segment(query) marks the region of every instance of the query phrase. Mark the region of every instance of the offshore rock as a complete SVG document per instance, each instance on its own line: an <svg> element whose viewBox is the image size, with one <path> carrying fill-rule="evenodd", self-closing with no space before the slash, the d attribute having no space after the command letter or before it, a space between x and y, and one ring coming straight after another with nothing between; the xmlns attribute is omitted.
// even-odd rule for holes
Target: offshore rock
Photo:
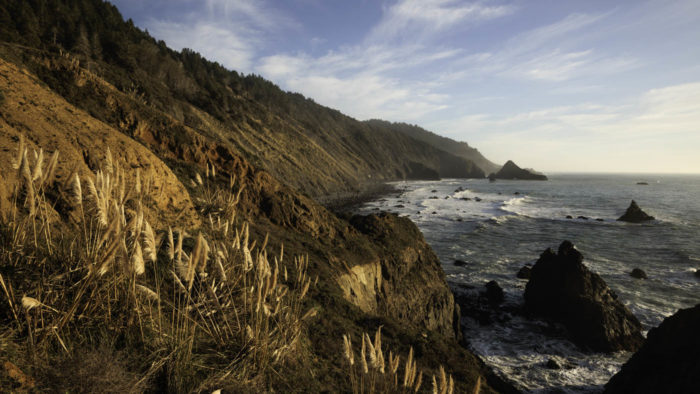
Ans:
<svg viewBox="0 0 700 394"><path fill-rule="evenodd" d="M611 394L620 393L687 393L696 392L700 386L700 317L700 303L693 308L681 309L675 314L667 318L656 328L650 329L646 342L622 367L620 371L605 385L605 393Z"/></svg>
<svg viewBox="0 0 700 394"><path fill-rule="evenodd" d="M628 222L637 223L656 219L654 217L649 215L642 211L634 200L632 200L630 205L627 209L625 213L621 217L616 220L620 221L624 221Z"/></svg>
<svg viewBox="0 0 700 394"><path fill-rule="evenodd" d="M513 161L509 160L498 172L489 175L489 180L502 179L532 180L547 180L548 178L544 175L533 172L523 169L516 165Z"/></svg>
<svg viewBox="0 0 700 394"><path fill-rule="evenodd" d="M635 268L631 271L630 276L631 276L638 279L647 279L648 277L646 273L646 272L639 268Z"/></svg>
<svg viewBox="0 0 700 394"><path fill-rule="evenodd" d="M556 254L551 248L544 251L531 271L531 277L526 286L525 295L525 307L528 312L551 319L562 324L567 328L571 340L580 347L603 352L626 350L635 351L642 343L641 324L625 305L618 300L616 295L599 275L589 270L583 263L583 256L570 241L564 241Z"/></svg>

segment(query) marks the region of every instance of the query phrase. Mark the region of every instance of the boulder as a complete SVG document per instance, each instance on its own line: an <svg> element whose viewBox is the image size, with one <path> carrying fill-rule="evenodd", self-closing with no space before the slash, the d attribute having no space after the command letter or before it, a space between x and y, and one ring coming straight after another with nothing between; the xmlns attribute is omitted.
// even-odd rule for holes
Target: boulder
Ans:
<svg viewBox="0 0 700 394"><path fill-rule="evenodd" d="M646 272L639 268L635 268L631 271L630 276L631 276L638 279L646 279L648 278Z"/></svg>
<svg viewBox="0 0 700 394"><path fill-rule="evenodd" d="M578 216L577 218L583 220L588 220L589 218L585 216L580 215L582 216Z"/></svg>
<svg viewBox="0 0 700 394"><path fill-rule="evenodd" d="M531 266L525 265L519 270L516 276L521 279L530 279L531 275Z"/></svg>
<svg viewBox="0 0 700 394"><path fill-rule="evenodd" d="M605 393L609 394L622 393L697 393L700 386L700 332L700 303L694 307L680 310L673 315L667 318L657 327L650 330L643 346L624 364L619 372L611 378L605 386Z"/></svg>
<svg viewBox="0 0 700 394"><path fill-rule="evenodd" d="M531 271L531 277L526 286L525 295L525 307L528 312L560 323L566 327L571 340L582 348L605 352L624 350L635 351L642 343L641 324L628 308L617 299L616 293L612 291L601 277L587 268L583 263L583 256L570 241L564 241L556 254L550 247L543 252Z"/></svg>
<svg viewBox="0 0 700 394"><path fill-rule="evenodd" d="M461 267L463 267L467 265L467 262L459 259L455 259L453 264L456 266Z"/></svg>
<svg viewBox="0 0 700 394"><path fill-rule="evenodd" d="M573 219L573 216L569 215L566 215L566 219Z"/></svg>
<svg viewBox="0 0 700 394"><path fill-rule="evenodd" d="M491 304L500 304L504 299L504 294L503 290L497 282L492 280L485 285L486 289L486 296L488 300Z"/></svg>
<svg viewBox="0 0 700 394"><path fill-rule="evenodd" d="M604 222L604 219L600 218L596 218L595 220L600 222Z"/></svg>
<svg viewBox="0 0 700 394"><path fill-rule="evenodd" d="M643 182L638 182L635 184L640 185L649 185L648 182L641 181Z"/></svg>
<svg viewBox="0 0 700 394"><path fill-rule="evenodd" d="M694 274L695 276L700 278L700 269L696 269Z"/></svg>
<svg viewBox="0 0 700 394"><path fill-rule="evenodd" d="M654 217L649 215L642 211L634 200L632 200L630 205L627 209L625 213L621 217L616 220L637 223L656 219Z"/></svg>
<svg viewBox="0 0 700 394"><path fill-rule="evenodd" d="M544 175L525 169L523 169L516 165L513 161L510 160L497 172L489 175L489 180L502 179L532 180L545 180L549 179Z"/></svg>

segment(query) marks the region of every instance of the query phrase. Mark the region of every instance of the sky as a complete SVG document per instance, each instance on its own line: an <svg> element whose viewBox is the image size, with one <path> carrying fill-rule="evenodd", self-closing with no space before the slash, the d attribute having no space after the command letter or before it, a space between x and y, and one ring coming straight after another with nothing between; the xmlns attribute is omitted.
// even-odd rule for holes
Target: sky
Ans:
<svg viewBox="0 0 700 394"><path fill-rule="evenodd" d="M513 159L518 165L548 172L700 173L700 0L658 1L490 0L478 1L432 0L112 0L125 17L174 49L189 48L238 72L258 74L287 90L299 93L360 120L376 118L416 124L438 134L469 143L497 164Z"/></svg>

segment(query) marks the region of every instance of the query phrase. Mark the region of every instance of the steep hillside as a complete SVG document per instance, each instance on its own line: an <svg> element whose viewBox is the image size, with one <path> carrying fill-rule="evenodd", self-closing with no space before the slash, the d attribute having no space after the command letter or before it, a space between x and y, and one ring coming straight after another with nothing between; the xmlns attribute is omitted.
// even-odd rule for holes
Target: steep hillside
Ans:
<svg viewBox="0 0 700 394"><path fill-rule="evenodd" d="M456 141L446 137L441 136L417 126L404 123L395 123L379 120L371 120L366 122L368 123L398 131L407 135L417 140L425 142L436 148L471 161L475 164L487 174L498 171L500 166L490 161L481 154L477 149L470 146L465 142Z"/></svg>
<svg viewBox="0 0 700 394"><path fill-rule="evenodd" d="M468 160L409 137L385 125L362 123L296 94L286 93L273 84L256 75L244 76L207 60L190 50L175 52L137 28L130 21L124 22L116 7L98 0L54 1L14 1L0 3L0 40L21 45L5 46L6 55L30 68L44 82L74 105L106 122L104 103L93 97L91 87L74 83L53 67L56 57L65 52L84 69L185 126L229 144L244 157L288 184L312 196L357 192L374 183L389 180L444 177L484 177L484 172Z"/></svg>
<svg viewBox="0 0 700 394"><path fill-rule="evenodd" d="M226 392L350 392L353 387L343 349L343 334L352 337L356 357L360 354L360 335L381 329L382 350L401 355L401 374L410 348L424 377L422 391L428 390L429 375L438 375L441 364L454 379L456 392L470 392L480 379L482 392L492 392L496 383L474 355L459 345L454 329L455 305L436 256L410 221L390 215L342 219L244 159L235 140L213 127L192 127L131 91L124 92L70 55L10 45L0 49L0 306L0 323L5 327L0 338L0 386L13 391L64 392L96 391L207 392L222 388ZM219 122L190 105L188 112L203 122ZM378 366L371 366L370 375L380 377ZM374 379L388 387L393 380Z"/></svg>

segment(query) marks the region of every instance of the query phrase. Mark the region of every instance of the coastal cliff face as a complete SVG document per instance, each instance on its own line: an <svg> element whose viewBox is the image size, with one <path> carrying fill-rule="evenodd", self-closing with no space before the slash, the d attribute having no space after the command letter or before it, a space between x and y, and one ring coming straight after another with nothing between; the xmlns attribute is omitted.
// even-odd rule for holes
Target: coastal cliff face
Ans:
<svg viewBox="0 0 700 394"><path fill-rule="evenodd" d="M237 189L242 189L237 207L237 221L250 223L251 238L261 240L269 234L269 247L278 251L283 244L286 255L304 255L309 257L309 274L318 279L315 286L309 290L309 306L318 312L300 346L300 361L290 366L285 377L270 378L269 387L286 388L293 383L312 391L348 391L344 361L339 357L343 333L373 332L382 325L386 344L405 355L412 345L421 357L422 366L433 369L442 364L455 376L457 391L469 391L480 377L483 392L492 392L482 366L472 354L458 345L452 329L454 302L437 259L414 224L407 219L389 215L357 217L348 221L328 211L313 200L248 162L227 139L191 127L118 88L78 65L69 58L47 54L42 55L44 71L68 83L68 101L36 77L30 69L4 59L0 60L0 89L5 97L0 104L0 140L4 149L0 152L0 210L6 215L10 202L7 192L15 181L16 170L10 167L22 134L29 149L44 149L46 155L59 149L60 178L67 179L74 168L84 180L104 161L109 150L114 160L123 164L130 177L144 176L152 186L147 196L155 208L145 214L161 236L168 226L200 231L207 220L202 188L194 186L196 178L213 167L217 174L206 179L214 185L227 185L232 179ZM51 381L38 381L39 387L50 388ZM31 63L39 59L29 54ZM10 318L2 309L2 319ZM85 95L90 101L77 100ZM86 105L86 111L76 104Z"/></svg>
<svg viewBox="0 0 700 394"><path fill-rule="evenodd" d="M371 239L378 250L380 264L370 265L368 271L377 274L364 276L373 279L376 286L377 312L431 331L437 331L449 337L454 337L453 320L455 306L453 296L445 280L445 275L435 254L430 246L426 243L417 227L408 218L401 218L394 214L384 213L379 215L355 216L350 221L353 226Z"/></svg>
<svg viewBox="0 0 700 394"><path fill-rule="evenodd" d="M0 31L0 40L23 46L6 45L1 49L10 57L19 58L42 81L77 107L85 110L98 119L115 127L120 124L141 138L162 141L156 129L167 128L169 139L177 140L183 129L190 129L211 138L295 189L314 197L362 191L367 185L389 180L422 179L438 177L483 178L485 173L470 158L444 150L383 125L361 122L297 94L285 92L257 75L242 75L207 60L191 50L176 52L123 20L117 9L99 0L85 0L75 4L68 2L42 2L36 9L22 1L5 2L0 13L7 16ZM146 105L135 113L132 105L122 106L103 90L105 83L129 95L135 101ZM188 150L188 144L178 143L169 151ZM33 26L34 32L22 31L27 24ZM62 58L59 51L71 54ZM101 83L89 75L99 76ZM80 46L74 37L81 37ZM100 23L85 23L86 19Z"/></svg>

